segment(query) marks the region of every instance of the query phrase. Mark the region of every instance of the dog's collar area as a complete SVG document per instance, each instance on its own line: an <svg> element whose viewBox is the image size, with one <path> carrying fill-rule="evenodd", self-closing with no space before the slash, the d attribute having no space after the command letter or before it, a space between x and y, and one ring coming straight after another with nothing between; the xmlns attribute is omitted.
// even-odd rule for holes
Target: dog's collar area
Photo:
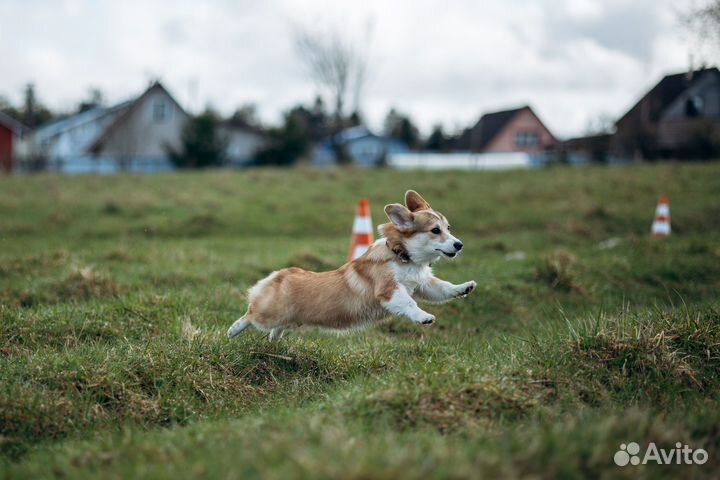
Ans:
<svg viewBox="0 0 720 480"><path fill-rule="evenodd" d="M410 262L411 260L410 256L404 250L397 248L395 249L391 248L388 241L386 241L386 246L399 258L401 262L406 263Z"/></svg>

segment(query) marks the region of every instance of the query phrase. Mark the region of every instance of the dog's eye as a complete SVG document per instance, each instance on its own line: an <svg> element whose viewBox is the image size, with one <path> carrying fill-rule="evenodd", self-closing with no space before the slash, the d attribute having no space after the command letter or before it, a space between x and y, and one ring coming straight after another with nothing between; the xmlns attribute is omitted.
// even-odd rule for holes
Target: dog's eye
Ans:
<svg viewBox="0 0 720 480"><path fill-rule="evenodd" d="M431 232L434 234L438 235L442 232L441 231L439 227L436 227L431 230Z"/></svg>
<svg viewBox="0 0 720 480"><path fill-rule="evenodd" d="M451 231L451 228L449 224L447 227L448 232Z"/></svg>

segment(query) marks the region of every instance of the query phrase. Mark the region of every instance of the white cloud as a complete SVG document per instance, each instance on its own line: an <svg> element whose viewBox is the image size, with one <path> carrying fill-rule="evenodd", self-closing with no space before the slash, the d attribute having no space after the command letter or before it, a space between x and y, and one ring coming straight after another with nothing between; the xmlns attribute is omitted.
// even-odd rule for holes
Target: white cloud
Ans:
<svg viewBox="0 0 720 480"><path fill-rule="evenodd" d="M598 0L565 0L564 5L568 14L572 19L581 21L594 20L601 18L604 12L603 3Z"/></svg>
<svg viewBox="0 0 720 480"><path fill-rule="evenodd" d="M379 126L388 108L394 106L413 115L426 132L437 121L451 127L468 125L486 110L531 103L561 137L581 132L589 119L600 113L618 114L666 71L683 69L687 63L685 42L676 25L673 0L564 0L486 0L449 0L441 5L431 0L340 2L328 0L254 2L222 0L192 1L26 0L0 1L0 55L4 66L0 81L0 94L19 102L24 83L34 81L41 99L55 108L72 108L92 86L103 89L110 100L119 101L140 92L150 77L160 76L183 104L200 109L207 101L227 114L243 102L256 102L265 120L276 120L282 110L295 103L311 101L316 91L293 50L292 31L294 25L334 25L360 40L371 21L370 74L362 107L373 126Z"/></svg>

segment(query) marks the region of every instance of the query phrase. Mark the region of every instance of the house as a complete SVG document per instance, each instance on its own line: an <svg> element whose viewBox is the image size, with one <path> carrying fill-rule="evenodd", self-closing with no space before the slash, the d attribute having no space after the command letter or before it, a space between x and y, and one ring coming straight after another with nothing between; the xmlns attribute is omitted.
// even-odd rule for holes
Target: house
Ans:
<svg viewBox="0 0 720 480"><path fill-rule="evenodd" d="M108 172L116 170L116 165L110 161L103 162L92 156L88 150L93 141L123 113L129 106L131 102L126 102L109 108L95 106L80 113L56 120L38 128L30 135L28 156L22 160L24 170L44 169L68 173L97 172Z"/></svg>
<svg viewBox="0 0 720 480"><path fill-rule="evenodd" d="M220 126L220 134L226 143L226 158L230 166L237 167L242 167L250 165L255 158L257 153L266 143L265 135L258 129L241 122L231 120L224 121Z"/></svg>
<svg viewBox="0 0 720 480"><path fill-rule="evenodd" d="M460 143L471 152L480 153L525 153L535 156L541 156L554 149L557 143L556 138L528 105L519 108L484 114L473 127L465 131Z"/></svg>
<svg viewBox="0 0 720 480"><path fill-rule="evenodd" d="M559 158L564 162L569 164L578 166L593 163L606 163L611 161L609 153L610 144L612 139L612 134L606 133L573 138L561 142L558 147Z"/></svg>
<svg viewBox="0 0 720 480"><path fill-rule="evenodd" d="M160 82L154 82L137 98L109 107L95 106L40 127L32 133L27 164L31 159L41 159L42 167L50 171L66 173L112 173L120 171L147 172L163 171L172 168L167 151L167 147L179 147L182 129L189 116Z"/></svg>
<svg viewBox="0 0 720 480"><path fill-rule="evenodd" d="M366 168L382 165L390 154L401 153L410 151L404 143L392 138L376 135L362 125L345 129L335 137L336 144L342 146L346 154L353 164ZM337 162L331 139L325 139L316 146L312 154L312 162L315 167L326 167L336 164Z"/></svg>
<svg viewBox="0 0 720 480"><path fill-rule="evenodd" d="M174 169L168 150L181 150L183 130L190 117L161 83L155 82L137 98L109 107L95 106L38 128L31 136L30 147L25 159L25 171L40 168L65 173L113 173L121 171L150 173ZM265 140L260 133L247 127L230 122L224 122L219 129L227 144L227 157L230 165L239 166L248 164Z"/></svg>
<svg viewBox="0 0 720 480"><path fill-rule="evenodd" d="M15 159L23 154L24 139L29 132L29 129L15 119L4 113L0 112L0 170L6 173L10 173L13 169Z"/></svg>
<svg viewBox="0 0 720 480"><path fill-rule="evenodd" d="M87 148L87 152L99 161L110 162L119 170L142 172L154 172L173 169L168 153L168 149L180 150L182 131L188 119L188 115L173 97L159 82L155 82L141 95L130 103L95 137Z"/></svg>
<svg viewBox="0 0 720 480"><path fill-rule="evenodd" d="M625 158L650 159L674 157L679 158L695 158L717 154L720 150L720 73L716 67L667 75L638 101L634 106L617 121L610 147L611 153Z"/></svg>

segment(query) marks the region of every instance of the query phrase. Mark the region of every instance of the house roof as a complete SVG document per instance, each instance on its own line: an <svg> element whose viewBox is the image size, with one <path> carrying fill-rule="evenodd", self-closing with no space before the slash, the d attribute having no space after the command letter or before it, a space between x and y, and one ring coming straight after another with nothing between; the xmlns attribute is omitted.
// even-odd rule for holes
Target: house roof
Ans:
<svg viewBox="0 0 720 480"><path fill-rule="evenodd" d="M118 111L128 107L132 102L126 101L111 107L95 107L79 113L55 120L40 127L35 131L36 135L43 137L52 137L65 131L83 124L95 121L107 115Z"/></svg>
<svg viewBox="0 0 720 480"><path fill-rule="evenodd" d="M665 109L677 98L693 84L702 78L710 74L720 74L717 68L712 67L695 71L685 72L668 75L663 78L615 123L619 124L632 114L639 110L643 102L650 98L650 111L649 119L652 121L657 121Z"/></svg>
<svg viewBox="0 0 720 480"><path fill-rule="evenodd" d="M358 126L349 127L336 134L336 138L340 145L345 145L366 138L376 139L388 145L392 145L406 147L406 145L400 140L386 136L377 135L371 131L364 125L356 125ZM317 142L317 147L323 149L331 149L331 137L326 137Z"/></svg>
<svg viewBox="0 0 720 480"><path fill-rule="evenodd" d="M0 125L3 125L17 135L21 135L30 131L30 129L20 122L16 120L12 117L0 111Z"/></svg>
<svg viewBox="0 0 720 480"><path fill-rule="evenodd" d="M465 132L461 136L460 143L467 142L470 149L479 150L485 149L514 119L519 114L523 112L529 112L555 143L557 141L555 137L540 119L530 106L526 105L518 108L488 113L483 115L473 128L468 132L469 138L463 139Z"/></svg>
<svg viewBox="0 0 720 480"><path fill-rule="evenodd" d="M489 113L483 115L473 128L471 134L471 147L482 149L486 147L503 129L517 114L525 110L532 110L528 105L523 107L507 110Z"/></svg>
<svg viewBox="0 0 720 480"><path fill-rule="evenodd" d="M343 130L338 134L338 139L341 143L345 143L353 141L361 138L370 137L378 137L365 126L363 125L358 125L356 126L350 127Z"/></svg>
<svg viewBox="0 0 720 480"><path fill-rule="evenodd" d="M166 94L180 111L185 115L185 111L175 99L159 81L155 81L138 97L128 102L128 107L95 139L88 149L89 152L96 152L102 148L103 143L108 137L110 133L114 131L127 120L130 116L152 92L160 91Z"/></svg>

